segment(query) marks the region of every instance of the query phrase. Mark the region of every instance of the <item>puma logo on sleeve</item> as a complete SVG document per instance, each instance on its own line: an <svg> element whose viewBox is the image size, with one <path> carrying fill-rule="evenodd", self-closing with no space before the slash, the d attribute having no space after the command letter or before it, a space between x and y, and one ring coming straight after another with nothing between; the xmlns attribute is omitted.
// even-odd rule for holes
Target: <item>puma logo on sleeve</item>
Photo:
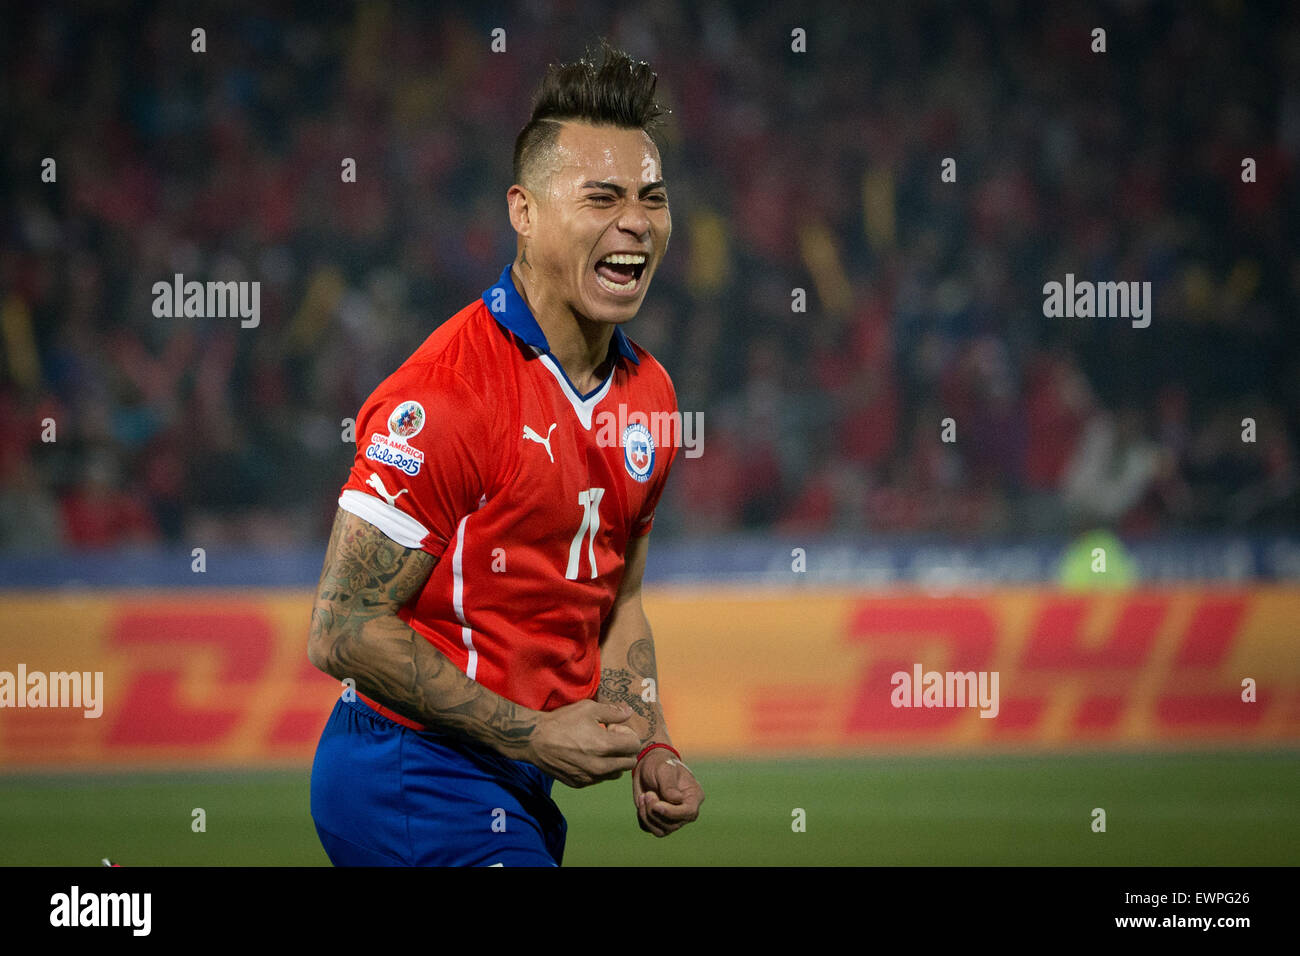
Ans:
<svg viewBox="0 0 1300 956"><path fill-rule="evenodd" d="M367 481L368 485L375 489L376 492L388 502L388 504L395 507L396 500L401 494L406 493L409 489L402 488L395 494L390 494L378 474L372 473Z"/></svg>

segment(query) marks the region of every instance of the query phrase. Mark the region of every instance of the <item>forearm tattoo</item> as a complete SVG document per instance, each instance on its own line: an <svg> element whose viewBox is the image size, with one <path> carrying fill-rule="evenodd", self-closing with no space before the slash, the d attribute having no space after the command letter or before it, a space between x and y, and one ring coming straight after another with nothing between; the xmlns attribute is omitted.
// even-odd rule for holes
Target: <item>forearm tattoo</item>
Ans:
<svg viewBox="0 0 1300 956"><path fill-rule="evenodd" d="M602 667L601 681L597 694L597 700L614 703L626 703L647 723L647 730L642 736L643 745L656 740L662 720L658 696L658 679L652 639L644 638L631 643L626 656L627 667ZM647 677L653 682L647 684Z"/></svg>
<svg viewBox="0 0 1300 956"><path fill-rule="evenodd" d="M522 758L535 731L537 714L492 692L466 676L447 657L395 615L398 610L423 587L438 560L425 552L402 547L364 520L340 510L334 524L312 614L310 634L311 657L316 666L337 679L354 678L358 690L392 710L422 724L475 740L511 757Z"/></svg>

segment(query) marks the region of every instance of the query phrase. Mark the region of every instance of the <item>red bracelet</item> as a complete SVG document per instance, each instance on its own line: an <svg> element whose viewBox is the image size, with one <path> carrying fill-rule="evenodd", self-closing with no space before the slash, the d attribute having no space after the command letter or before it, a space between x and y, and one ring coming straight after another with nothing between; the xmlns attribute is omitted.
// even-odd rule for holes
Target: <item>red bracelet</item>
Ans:
<svg viewBox="0 0 1300 956"><path fill-rule="evenodd" d="M649 745L642 750L638 756L637 763L647 754L652 750L658 748L668 749L680 762L681 758L680 753L667 743L656 742Z"/></svg>

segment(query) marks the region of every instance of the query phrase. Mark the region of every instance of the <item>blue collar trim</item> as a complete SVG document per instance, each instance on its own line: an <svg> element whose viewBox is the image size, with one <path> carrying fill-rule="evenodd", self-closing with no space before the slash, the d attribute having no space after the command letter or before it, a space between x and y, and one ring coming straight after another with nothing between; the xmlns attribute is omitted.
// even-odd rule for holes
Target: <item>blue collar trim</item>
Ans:
<svg viewBox="0 0 1300 956"><path fill-rule="evenodd" d="M507 264L496 284L483 292L482 299L497 322L528 345L550 354L549 344L531 311L518 292L511 277L511 265ZM616 326L613 335L613 343L620 354L634 364L639 365L639 360L633 347L621 328Z"/></svg>

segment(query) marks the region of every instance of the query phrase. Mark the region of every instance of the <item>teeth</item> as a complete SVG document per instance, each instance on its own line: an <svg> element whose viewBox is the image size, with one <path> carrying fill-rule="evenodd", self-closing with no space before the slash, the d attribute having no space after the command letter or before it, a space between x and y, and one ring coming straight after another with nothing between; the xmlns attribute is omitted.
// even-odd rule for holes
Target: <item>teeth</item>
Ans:
<svg viewBox="0 0 1300 956"><path fill-rule="evenodd" d="M612 264L639 265L646 263L646 255L642 254L612 254L601 260Z"/></svg>
<svg viewBox="0 0 1300 956"><path fill-rule="evenodd" d="M607 289L613 291L619 292L630 291L636 287L637 281L635 277L625 283L615 283L610 281L603 276L597 273L596 278L597 282Z"/></svg>

